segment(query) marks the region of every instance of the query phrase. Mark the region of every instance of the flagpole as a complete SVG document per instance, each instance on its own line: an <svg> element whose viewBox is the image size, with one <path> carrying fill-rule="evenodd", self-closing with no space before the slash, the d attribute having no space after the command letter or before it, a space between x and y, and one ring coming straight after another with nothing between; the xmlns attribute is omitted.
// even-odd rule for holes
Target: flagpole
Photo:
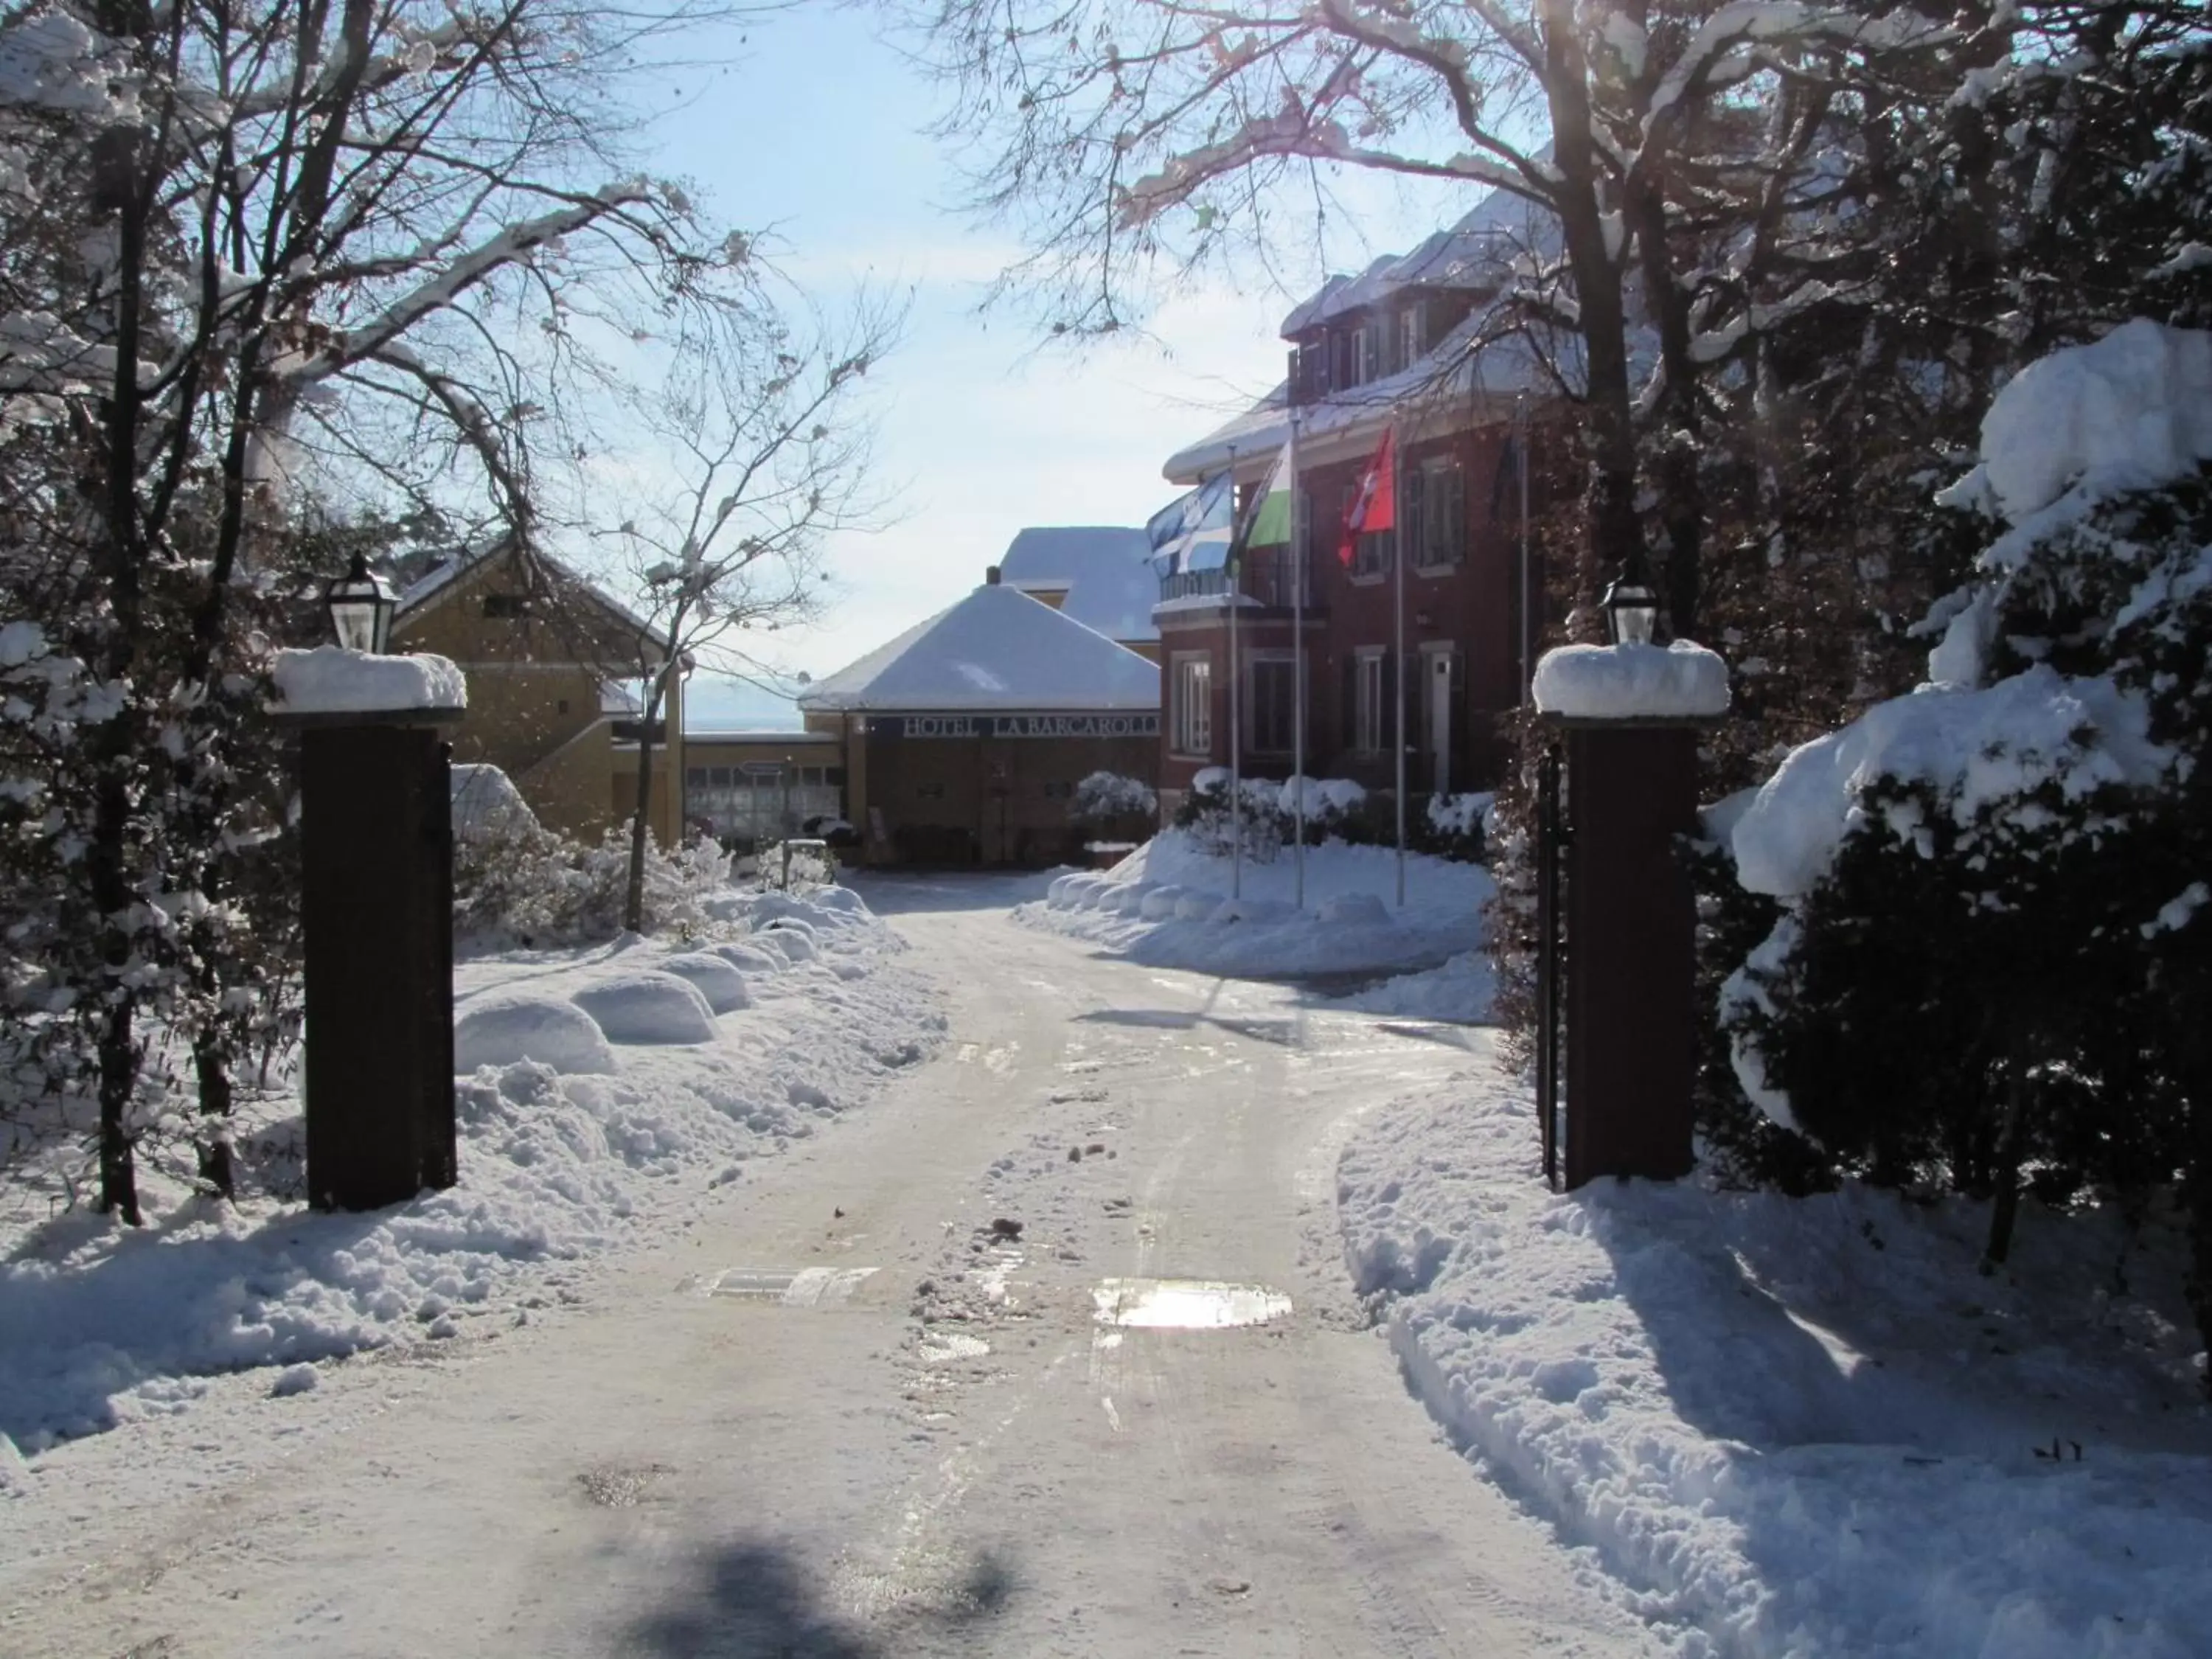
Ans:
<svg viewBox="0 0 2212 1659"><path fill-rule="evenodd" d="M1242 842L1241 709L1238 639L1238 613L1241 610L1241 555L1233 542L1228 568L1228 598L1230 605L1229 649L1232 854L1232 898L1241 898Z"/></svg>
<svg viewBox="0 0 2212 1659"><path fill-rule="evenodd" d="M1238 613L1241 610L1241 538L1232 505L1231 533L1226 564L1229 622L1230 737L1231 782L1232 899L1241 899L1242 844L1241 707L1238 665ZM1233 505L1235 453L1231 451L1231 493Z"/></svg>
<svg viewBox="0 0 2212 1659"><path fill-rule="evenodd" d="M1304 900L1304 876L1306 683L1305 641L1304 632L1304 591L1308 574L1309 550L1300 544L1297 471L1297 424L1294 403L1291 408L1290 447L1291 573L1294 602L1294 825L1295 829L1294 871L1295 903L1303 910ZM1310 543L1313 526L1307 524L1305 540Z"/></svg>
<svg viewBox="0 0 2212 1659"><path fill-rule="evenodd" d="M1406 700L1405 696L1404 574L1407 555L1405 526L1395 526L1394 600L1395 730L1395 777L1396 825L1395 884L1397 908L1402 912L1406 902L1406 828L1407 788L1406 760L1407 734L1405 728Z"/></svg>
<svg viewBox="0 0 2212 1659"><path fill-rule="evenodd" d="M1522 684L1521 702L1525 705L1531 698L1534 617L1531 608L1528 492L1528 434L1526 393L1524 390L1516 399L1516 424L1519 518L1519 550L1521 604L1521 632L1520 652Z"/></svg>

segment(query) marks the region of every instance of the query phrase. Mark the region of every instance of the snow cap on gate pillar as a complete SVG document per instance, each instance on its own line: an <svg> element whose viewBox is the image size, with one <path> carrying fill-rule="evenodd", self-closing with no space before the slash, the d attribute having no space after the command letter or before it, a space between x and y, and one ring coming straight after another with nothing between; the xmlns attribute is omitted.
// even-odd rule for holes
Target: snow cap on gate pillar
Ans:
<svg viewBox="0 0 2212 1659"><path fill-rule="evenodd" d="M1724 715L1731 702L1728 672L1723 659L1701 645L1679 640L1668 644L1571 645L1550 650L1538 662L1530 690L1538 714L1570 720L1701 720Z"/></svg>
<svg viewBox="0 0 2212 1659"><path fill-rule="evenodd" d="M392 654L354 651L327 644L309 649L282 649L276 653L270 673L276 694L273 712L279 717L346 723L442 724L459 720L468 702L465 676L452 659L429 653Z"/></svg>

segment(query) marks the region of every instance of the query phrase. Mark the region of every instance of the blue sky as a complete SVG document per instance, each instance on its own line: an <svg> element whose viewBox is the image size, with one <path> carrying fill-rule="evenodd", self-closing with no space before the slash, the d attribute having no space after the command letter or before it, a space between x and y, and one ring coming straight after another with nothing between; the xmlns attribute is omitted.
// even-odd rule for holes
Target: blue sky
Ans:
<svg viewBox="0 0 2212 1659"><path fill-rule="evenodd" d="M881 419L878 471L901 495L896 521L878 534L840 536L829 548L836 597L823 624L783 638L778 666L825 675L963 595L1024 525L1139 523L1176 495L1159 472L1166 456L1249 403L1281 377L1285 348L1275 330L1292 296L1272 290L1233 291L1224 282L1178 285L1176 297L1147 319L1152 339L1077 349L1041 344L1034 320L1014 308L977 313L988 283L1019 252L1010 228L979 222L957 208L962 184L944 147L924 133L944 94L879 36L879 19L863 8L809 3L750 28L738 62L659 88L670 110L650 135L652 170L696 182L708 211L748 228L771 225L787 249L778 264L828 306L864 283L914 293L907 338L873 375ZM702 674L692 685L692 725L750 722L767 711L758 699L708 684Z"/></svg>

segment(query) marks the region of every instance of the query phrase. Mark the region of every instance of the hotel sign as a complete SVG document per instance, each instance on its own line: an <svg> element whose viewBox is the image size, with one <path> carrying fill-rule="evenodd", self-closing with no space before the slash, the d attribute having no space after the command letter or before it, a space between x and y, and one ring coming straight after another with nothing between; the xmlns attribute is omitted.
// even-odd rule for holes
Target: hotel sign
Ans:
<svg viewBox="0 0 2212 1659"><path fill-rule="evenodd" d="M1136 714L992 714L869 716L869 736L918 739L998 738L1156 738L1160 734L1158 713Z"/></svg>

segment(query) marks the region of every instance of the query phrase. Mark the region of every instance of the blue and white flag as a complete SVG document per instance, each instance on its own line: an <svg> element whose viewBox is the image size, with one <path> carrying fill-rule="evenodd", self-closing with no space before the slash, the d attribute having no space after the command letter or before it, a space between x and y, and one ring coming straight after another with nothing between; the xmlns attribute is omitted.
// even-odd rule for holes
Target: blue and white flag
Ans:
<svg viewBox="0 0 2212 1659"><path fill-rule="evenodd" d="M1224 469L1156 514L1147 522L1146 530L1154 562L1162 574L1219 567L1225 562L1232 530L1233 497L1231 474Z"/></svg>

